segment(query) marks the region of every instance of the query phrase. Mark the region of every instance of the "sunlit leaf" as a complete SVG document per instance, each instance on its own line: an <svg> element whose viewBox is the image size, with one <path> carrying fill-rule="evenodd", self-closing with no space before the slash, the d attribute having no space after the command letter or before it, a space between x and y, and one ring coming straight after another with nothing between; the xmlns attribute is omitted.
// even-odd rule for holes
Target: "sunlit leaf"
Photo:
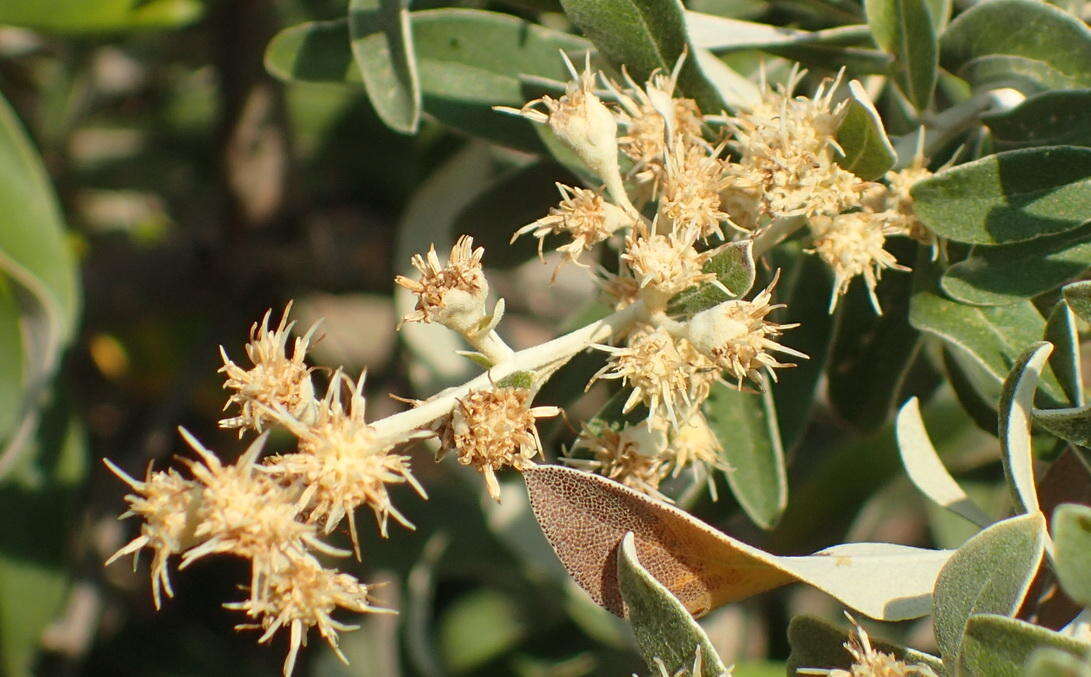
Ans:
<svg viewBox="0 0 1091 677"><path fill-rule="evenodd" d="M868 23L876 43L886 52L894 57L894 78L902 91L918 110L924 110L929 106L936 81L939 55L937 41L936 30L928 3L924 0L865 0Z"/></svg>
<svg viewBox="0 0 1091 677"><path fill-rule="evenodd" d="M999 418L999 434L1005 473L1018 507L1025 513L1036 513L1040 510L1037 496L1033 465L1034 459L1031 429L1035 393L1041 373L1053 348L1051 344L1043 342L1027 349L1014 366L1003 387L998 408Z"/></svg>
<svg viewBox="0 0 1091 677"><path fill-rule="evenodd" d="M1054 90L1031 96L1018 105L1010 109L983 115L982 122L987 125L998 148L1002 150L1019 147L1064 145L1091 146L1091 89L1074 90Z"/></svg>
<svg viewBox="0 0 1091 677"><path fill-rule="evenodd" d="M419 124L421 109L421 91L414 52L407 0L349 0L348 24L352 51L370 99L381 119L391 128L404 133L415 133Z"/></svg>
<svg viewBox="0 0 1091 677"><path fill-rule="evenodd" d="M136 29L156 29L180 26L196 20L203 11L204 3L199 0L48 0L5 0L0 6L0 24L16 25L45 31L70 34L112 32Z"/></svg>
<svg viewBox="0 0 1091 677"><path fill-rule="evenodd" d="M850 95L846 111L836 134L837 142L845 152L844 156L839 156L837 162L845 169L868 181L878 179L893 167L897 158L892 144L887 136L881 119L865 90L857 80L852 80L849 84Z"/></svg>
<svg viewBox="0 0 1091 677"><path fill-rule="evenodd" d="M634 537L631 532L623 537L617 559L619 589L625 606L626 616L632 626L638 649L652 671L657 669L655 658L660 659L670 675L693 666L696 653L701 652L701 675L696 677L719 677L727 671L704 631L678 599L642 566L638 558Z"/></svg>
<svg viewBox="0 0 1091 677"><path fill-rule="evenodd" d="M1069 503L1060 505L1053 513L1052 527L1056 550L1054 562L1057 574L1066 593L1075 601L1084 606L1091 606L1091 507Z"/></svg>
<svg viewBox="0 0 1091 677"><path fill-rule="evenodd" d="M960 667L964 674L1004 677L1020 677L1025 674L1023 668L1032 653L1039 648L1053 648L1074 656L1084 654L1091 649L1091 645L1080 642L1042 627L1016 619L994 614L984 614L971 617L967 625L960 663Z"/></svg>

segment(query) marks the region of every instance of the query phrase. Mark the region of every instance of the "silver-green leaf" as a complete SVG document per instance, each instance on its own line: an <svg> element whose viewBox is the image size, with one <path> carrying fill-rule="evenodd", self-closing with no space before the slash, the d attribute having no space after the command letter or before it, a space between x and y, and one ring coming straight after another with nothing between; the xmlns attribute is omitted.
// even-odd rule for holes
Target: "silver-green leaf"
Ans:
<svg viewBox="0 0 1091 677"><path fill-rule="evenodd" d="M839 165L863 179L869 181L877 180L893 167L897 159L894 148L884 129L882 121L870 98L858 80L852 80L849 84L850 99L848 99L846 112L836 133L837 142L844 151L844 155L836 159Z"/></svg>
<svg viewBox="0 0 1091 677"><path fill-rule="evenodd" d="M409 134L415 133L419 125L421 110L421 90L414 51L407 0L349 0L348 24L352 51L361 73L369 98L382 121L396 131Z"/></svg>

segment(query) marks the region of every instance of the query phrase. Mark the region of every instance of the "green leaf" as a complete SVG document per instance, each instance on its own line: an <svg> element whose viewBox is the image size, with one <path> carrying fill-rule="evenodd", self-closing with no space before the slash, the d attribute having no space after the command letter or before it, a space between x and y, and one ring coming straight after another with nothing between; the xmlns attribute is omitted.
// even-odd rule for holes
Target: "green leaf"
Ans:
<svg viewBox="0 0 1091 677"><path fill-rule="evenodd" d="M957 300L976 305L1001 305L1032 297L1055 288L1086 271L1091 265L1091 223L1065 233L1037 238L1030 241L992 247L981 246L974 248L966 259L951 266L943 275L941 286L946 293Z"/></svg>
<svg viewBox="0 0 1091 677"><path fill-rule="evenodd" d="M112 32L135 29L154 29L175 27L190 23L198 18L204 9L201 0L47 0L5 0L0 6L0 23L25 27L49 32L70 34Z"/></svg>
<svg viewBox="0 0 1091 677"><path fill-rule="evenodd" d="M417 132L421 113L421 92L413 46L407 0L350 0L348 18L352 52L361 73L368 95L380 118L392 129L409 134Z"/></svg>
<svg viewBox="0 0 1091 677"><path fill-rule="evenodd" d="M1084 405L1083 385L1081 371L1081 351L1075 316L1066 301L1062 298L1054 307L1047 321L1044 339L1054 345L1056 351L1050 358L1050 364L1067 396L1068 402L1074 406Z"/></svg>
<svg viewBox="0 0 1091 677"><path fill-rule="evenodd" d="M638 649L652 672L657 671L656 658L661 659L669 675L692 667L697 651L701 653L701 677L718 677L728 672L707 636L680 601L642 566L638 558L633 533L629 532L622 540L617 557L617 573L620 592L625 605L628 619L633 629Z"/></svg>
<svg viewBox="0 0 1091 677"><path fill-rule="evenodd" d="M1071 89L1091 87L1091 30L1080 20L1053 6L1033 0L988 0L976 4L955 18L940 37L941 65L981 89L1012 87L1030 94L1049 89Z"/></svg>
<svg viewBox="0 0 1091 677"><path fill-rule="evenodd" d="M1015 107L1004 111L982 115L982 122L988 126L995 144L1002 150L1031 146L1047 146L1060 145L1091 146L1091 89L1051 91L1031 96Z"/></svg>
<svg viewBox="0 0 1091 677"><path fill-rule="evenodd" d="M1076 657L1064 651L1050 647L1043 647L1034 650L1027 661L1024 673L1027 677L1091 677L1091 663Z"/></svg>
<svg viewBox="0 0 1091 677"><path fill-rule="evenodd" d="M879 115L866 92L857 80L852 80L849 84L850 96L848 100L846 112L836 134L837 141L846 154L837 158L838 165L867 181L877 180L893 167L897 158L894 148L886 134Z"/></svg>
<svg viewBox="0 0 1091 677"><path fill-rule="evenodd" d="M1011 615L1018 609L1036 572L1045 547L1045 524L1041 513L1012 517L997 523L979 533L960 548L942 569L937 580L933 600L933 616L937 641L945 664L958 664L964 633L971 616L987 613Z"/></svg>
<svg viewBox="0 0 1091 677"><path fill-rule="evenodd" d="M583 53L592 47L586 40L503 14L476 10L447 8L410 13L410 17L424 110L439 121L456 129L519 149L542 153L544 147L530 121L492 111L492 105L519 107L534 97L526 78L557 82L558 89L570 77L558 52ZM299 24L280 32L270 43L265 54L266 68L279 79L356 85L363 81L350 51L347 20Z"/></svg>
<svg viewBox="0 0 1091 677"><path fill-rule="evenodd" d="M847 671L851 669L854 659L843 646L849 639L849 632L821 618L804 614L793 617L789 624L787 633L791 651L788 661L787 675L796 675L798 670L805 668L836 668ZM870 637L870 643L872 647L910 665L924 665L930 668L938 675L943 674L943 664L939 659L931 655Z"/></svg>
<svg viewBox="0 0 1091 677"><path fill-rule="evenodd" d="M485 246L489 268L511 268L535 257L539 250L539 241L529 233L510 243L515 231L545 215L561 198L554 182L558 180L575 186L574 177L566 176L553 162L538 162L514 169L499 176L491 186L474 197L450 225L451 240L462 234L474 236L475 246ZM549 245L564 243L561 238L547 238ZM585 264L590 258L589 254L584 254ZM514 201L511 196L520 196Z"/></svg>
<svg viewBox="0 0 1091 677"><path fill-rule="evenodd" d="M1001 384L1023 351L1042 338L1045 328L1045 321L1032 303L1027 301L1002 306L982 307L965 305L944 298L922 283L915 291L910 304L909 322L919 330L936 335L960 351L959 357L970 358L997 387ZM1040 387L1048 398L1059 405L1067 399L1051 368L1047 367Z"/></svg>
<svg viewBox="0 0 1091 677"><path fill-rule="evenodd" d="M1031 426L1034 397L1041 373L1052 350L1052 344L1041 342L1026 350L1016 362L1004 383L998 405L999 421L998 435L1001 443L1003 464L1006 478L1018 508L1025 513L1038 513L1040 509L1038 501L1033 467L1034 459Z"/></svg>
<svg viewBox="0 0 1091 677"><path fill-rule="evenodd" d="M909 303L912 281L909 275L893 274L882 279L877 290L884 310L883 316L876 315L863 285L856 285L841 300L837 313L837 328L827 370L830 404L839 416L860 430L873 431L886 424L896 403L898 393L917 354L920 343L920 333L909 322L907 307ZM914 251L916 245L905 248Z"/></svg>
<svg viewBox="0 0 1091 677"><path fill-rule="evenodd" d="M520 607L515 600L497 591L482 587L458 598L447 607L440 618L439 633L440 650L446 666L454 673L462 673L481 668L490 661L506 652L518 644L529 631L528 623L520 615Z"/></svg>
<svg viewBox="0 0 1091 677"><path fill-rule="evenodd" d="M1043 429L1061 439L1085 448L1091 448L1091 407L1086 406L1082 407L1057 409L1035 409L1034 414L1034 422Z"/></svg>
<svg viewBox="0 0 1091 677"><path fill-rule="evenodd" d="M1074 229L1086 222L1091 214L1091 148L1054 147L1007 151L949 169L914 185L912 192L916 214L931 229L942 237L956 241L976 244L995 245L1019 242Z"/></svg>
<svg viewBox="0 0 1091 677"><path fill-rule="evenodd" d="M828 267L820 258L801 251L798 243L787 243L775 248L771 253L775 265L786 271L778 288L777 301L787 305L775 314L775 321L786 324L799 323L799 326L785 333L777 342L810 356L808 360L798 360L796 366L781 373L778 383L772 388L777 409L782 445L786 451L791 450L803 438L815 404L815 393L827 366L834 329L834 316L828 312L828 299L832 290L833 278Z"/></svg>
<svg viewBox="0 0 1091 677"><path fill-rule="evenodd" d="M1035 650L1041 648L1054 648L1071 655L1079 655L1091 649L1091 646L1042 627L1004 616L987 613L970 617L966 630L960 665L960 674L977 675L987 675L991 677L1020 677L1024 675L1023 666Z"/></svg>
<svg viewBox="0 0 1091 677"><path fill-rule="evenodd" d="M44 629L60 611L69 582L68 563L69 531L74 525L78 512L76 500L87 471L87 441L79 421L70 415L63 403L53 402L43 416L43 425L32 433L28 445L32 452L24 456L16 473L0 484L0 509L10 518L0 532L0 673L14 677L31 676Z"/></svg>
<svg viewBox="0 0 1091 677"><path fill-rule="evenodd" d="M1052 527L1055 546L1055 569L1064 590L1073 600L1084 606L1091 606L1091 510L1088 506L1066 503L1057 507L1053 514Z"/></svg>
<svg viewBox="0 0 1091 677"><path fill-rule="evenodd" d="M1063 297L1070 308L1083 322L1091 323L1091 280L1087 281L1081 281L1072 283L1062 288L1062 293Z"/></svg>
<svg viewBox="0 0 1091 677"><path fill-rule="evenodd" d="M871 32L866 25L851 25L816 31L809 31L724 17L693 11L686 11L685 16L689 38L694 47L708 49L714 52L746 50L818 44L833 45L868 45Z"/></svg>
<svg viewBox="0 0 1091 677"><path fill-rule="evenodd" d="M762 528L770 529L775 525L787 504L787 481L774 401L768 389L762 393L741 392L722 383L713 386L704 408L708 422L721 445L720 457L728 466L725 475L732 492L749 517Z"/></svg>
<svg viewBox="0 0 1091 677"><path fill-rule="evenodd" d="M703 272L716 274L717 280L733 294L728 295L710 282L682 293L671 300L669 311L673 314L691 315L714 306L724 301L741 297L748 293L752 287L755 279L755 267L752 252L752 240L746 240L729 244L721 252L710 259L703 267Z"/></svg>
<svg viewBox="0 0 1091 677"><path fill-rule="evenodd" d="M5 352L3 359L12 361L11 369L23 363L18 418L0 431L0 440L5 440L6 449L0 454L0 478L10 471L25 437L34 430L42 403L41 392L54 372L62 349L74 333L79 304L76 264L65 240L65 228L58 204L42 163L7 102L0 96L0 271L19 293L11 294L20 304L20 328L30 340L23 341L21 357ZM4 349L14 350L16 345L9 314ZM11 311L10 297L7 310Z"/></svg>
<svg viewBox="0 0 1091 677"><path fill-rule="evenodd" d="M921 492L933 502L983 528L994 521L975 503L967 495L951 475L941 460L929 437L922 418L918 399L914 397L907 401L898 414L896 421L896 438L901 459L910 480Z"/></svg>
<svg viewBox="0 0 1091 677"><path fill-rule="evenodd" d="M913 105L921 112L929 107L936 82L939 54L936 31L928 3L924 0L864 0L868 23L876 43L886 52L894 57L894 78L899 87Z"/></svg>
<svg viewBox="0 0 1091 677"><path fill-rule="evenodd" d="M688 50L691 57L686 59L679 75L678 85L684 95L696 100L701 110L707 113L718 113L725 105L718 93L706 77L692 54L693 48L688 41L683 7L679 0L562 0L562 5L568 18L589 38L604 56L617 66L623 65L638 82L645 80L657 69L670 73L683 53Z"/></svg>

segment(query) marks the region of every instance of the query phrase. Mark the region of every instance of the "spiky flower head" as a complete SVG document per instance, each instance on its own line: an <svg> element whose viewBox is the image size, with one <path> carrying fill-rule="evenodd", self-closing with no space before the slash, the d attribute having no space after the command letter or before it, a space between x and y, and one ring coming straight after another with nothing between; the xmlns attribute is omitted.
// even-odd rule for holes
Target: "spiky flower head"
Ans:
<svg viewBox="0 0 1091 677"><path fill-rule="evenodd" d="M699 284L714 281L716 276L703 270L704 266L720 249L714 249L698 252L693 246L692 234L672 232L664 234L651 230L642 223L637 223L628 234L621 260L626 264L640 284L643 298L652 306L665 305L668 300L677 294Z"/></svg>
<svg viewBox="0 0 1091 677"><path fill-rule="evenodd" d="M132 488L135 493L125 496L129 508L119 519L135 516L142 519L140 535L116 552L106 561L106 565L125 555L134 554L134 568L140 549L147 548L154 553L150 569L153 598L156 609L161 608L161 592L165 591L168 597L174 597L169 577L168 560L171 555L180 553L195 543L196 509L200 504L200 489L196 483L185 479L174 470L152 472L150 465L144 481L137 481L108 460L103 460L111 471Z"/></svg>
<svg viewBox="0 0 1091 677"><path fill-rule="evenodd" d="M463 235L456 242L451 251L446 265L441 264L433 244L425 256L415 255L411 258L411 263L421 274L418 281L399 275L394 282L419 296L414 310L403 317L402 322L437 322L463 334L475 332L478 325L486 315L485 306L488 293L488 285L481 266L484 248L473 249L473 237Z"/></svg>
<svg viewBox="0 0 1091 677"><path fill-rule="evenodd" d="M887 186L884 215L888 223L897 234L904 234L922 244L933 247L935 255L938 243L936 234L921 222L913 210L913 200L910 190L917 183L933 175L927 168L919 154L917 160L910 166L898 171L890 171L884 176Z"/></svg>
<svg viewBox="0 0 1091 677"><path fill-rule="evenodd" d="M738 163L729 164L725 169L732 182L723 201L734 222L748 229L759 227L759 217L779 218L820 214L836 214L857 203L864 183L838 165L835 159L840 150L835 138L836 130L844 111L844 104L833 105L833 94L841 79L823 82L812 97L792 96L804 73L794 69L786 84L771 89L766 87L761 103L727 120L733 129L736 148L741 157Z"/></svg>
<svg viewBox="0 0 1091 677"><path fill-rule="evenodd" d="M473 391L458 400L449 420L441 431L442 446L441 455L454 450L459 463L471 466L483 474L490 496L499 503L501 499L496 471L509 466L519 470L534 466L532 459L543 451L536 427L537 418L556 416L561 412L557 407L530 407L533 392L527 388L502 386L487 390Z"/></svg>
<svg viewBox="0 0 1091 677"><path fill-rule="evenodd" d="M921 664L910 664L897 659L892 655L873 648L867 633L850 615L846 613L855 628L843 646L852 658L852 664L849 670L838 668L802 668L797 671L799 675L826 675L830 677L936 677L935 672L928 666Z"/></svg>
<svg viewBox="0 0 1091 677"><path fill-rule="evenodd" d="M614 93L620 107L616 117L625 132L618 140L620 150L633 160L641 177L654 180L660 178L664 168L663 161L668 136L687 144L701 141L702 113L693 99L674 96L678 78L686 56L683 52L669 76L658 69L654 70L643 87L637 85L623 67L626 86L624 90L608 80L608 85Z"/></svg>
<svg viewBox="0 0 1091 677"><path fill-rule="evenodd" d="M338 632L357 629L358 626L341 623L331 617L337 607L360 613L393 613L393 611L371 605L368 586L348 574L325 568L310 555L290 557L267 575L262 594L254 595L242 602L225 604L227 608L238 610L257 620L257 624L240 624L236 629L259 629L264 631L258 643L268 642L282 627L289 630L289 650L283 668L284 677L289 677L293 670L299 648L306 645L306 637L311 627L317 627L320 634L344 663L348 662L338 647Z"/></svg>
<svg viewBox="0 0 1091 677"><path fill-rule="evenodd" d="M701 145L687 144L676 140L665 157L666 169L659 198L659 217L669 222L676 231L693 233L695 237L708 238L714 236L723 240L722 222L730 222L730 216L721 210L721 193L731 182L725 174L724 165L718 156L720 149L708 149Z"/></svg>
<svg viewBox="0 0 1091 677"><path fill-rule="evenodd" d="M635 425L620 426L603 424L593 425L584 424L574 444L562 460L569 465L599 474L647 495L663 500L670 500L659 492L659 484L669 470L660 454L667 444L666 429L647 420ZM577 458L572 455L582 450L591 453L591 458Z"/></svg>
<svg viewBox="0 0 1091 677"><path fill-rule="evenodd" d="M630 335L626 346L595 345L609 354L607 364L592 377L591 383L598 379L618 379L633 389L623 408L626 413L639 404L647 405L649 419L664 418L675 424L685 420L689 414L707 395L706 379L717 371L716 366L693 351L662 329L635 331Z"/></svg>
<svg viewBox="0 0 1091 677"><path fill-rule="evenodd" d="M245 351L253 366L249 369L244 369L228 358L224 347L219 347L224 365L218 370L227 376L223 387L232 392L224 409L238 404L239 414L234 417L222 419L219 426L226 428L237 428L240 436L249 428L260 433L269 422L277 422L274 412L283 411L297 418L306 419L310 416L314 400L314 389L310 374L311 370L304 362L305 354L318 324L312 326L304 336L295 338L291 356L287 353L287 343L294 323L287 322L293 304L289 302L276 329L269 331L270 310L266 312L260 324L253 324Z"/></svg>
<svg viewBox="0 0 1091 677"><path fill-rule="evenodd" d="M300 518L301 507L297 501L299 493L296 488L282 485L258 468L257 461L268 435L258 437L234 464L226 465L187 431L179 430L199 459L183 459L201 489L194 538L199 544L186 550L182 557L180 569L209 554L227 553L253 560L252 587L257 595L263 575L281 564L285 558L312 549L338 555L348 554L318 540L315 528Z"/></svg>
<svg viewBox="0 0 1091 677"><path fill-rule="evenodd" d="M367 506L374 512L382 536L386 538L388 518L392 517L410 530L414 526L392 505L387 485L409 483L423 499L427 495L411 473L409 457L397 454L376 439L373 429L365 421L364 373L353 386L347 406L341 400L343 374L337 371L311 425L293 423L289 427L299 438L299 453L276 456L266 462L262 468L278 479L305 487L299 502L306 506L308 522L322 523L324 532L328 534L347 516L352 542L359 556L359 546L353 513L358 507Z"/></svg>
<svg viewBox="0 0 1091 677"><path fill-rule="evenodd" d="M734 378L740 390L745 379L761 383L760 375L764 370L775 381L776 375L773 369L794 366L780 362L771 354L777 352L805 359L807 355L777 343L774 339L798 324L779 324L766 319L770 313L785 305L771 303L772 293L779 278L779 270L769 285L751 300L729 300L698 313L686 324L687 337L694 347Z"/></svg>
<svg viewBox="0 0 1091 677"><path fill-rule="evenodd" d="M834 273L835 281L830 303L830 313L835 309L838 298L846 293L852 280L858 276L863 278L873 307L878 315L882 312L875 289L884 269L908 270L905 266L899 265L894 255L884 249L886 236L897 233L878 214L862 211L828 217L816 217L811 222L811 229L814 234L813 249Z"/></svg>
<svg viewBox="0 0 1091 677"><path fill-rule="evenodd" d="M675 429L669 444L662 454L667 464L672 476L678 476L684 469L694 467L711 467L726 468L719 455L722 447L706 420L699 410L693 412L687 420Z"/></svg>
<svg viewBox="0 0 1091 677"><path fill-rule="evenodd" d="M562 199L557 206L550 208L549 214L517 230L511 241L522 235L530 233L539 240L538 249L541 257L545 236L550 235L567 235L572 240L556 249L579 266L579 256L597 244L607 239L615 232L632 224L634 218L621 208L609 202L601 192L557 183Z"/></svg>

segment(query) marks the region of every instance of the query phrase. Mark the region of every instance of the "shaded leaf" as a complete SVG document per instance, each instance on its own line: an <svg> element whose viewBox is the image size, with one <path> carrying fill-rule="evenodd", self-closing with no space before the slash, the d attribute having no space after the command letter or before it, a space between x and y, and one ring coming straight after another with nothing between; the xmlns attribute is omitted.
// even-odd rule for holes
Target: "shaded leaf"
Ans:
<svg viewBox="0 0 1091 677"><path fill-rule="evenodd" d="M853 663L853 658L843 646L849 639L849 633L840 627L818 617L802 614L791 618L787 632L791 652L788 661L788 675L795 675L801 668L836 668L849 671ZM927 665L938 675L943 673L943 664L938 658L913 649L892 644L870 637L872 647L911 665Z"/></svg>
<svg viewBox="0 0 1091 677"><path fill-rule="evenodd" d="M529 121L491 111L493 105L520 107L536 95L527 90L527 78L556 82L559 89L569 77L559 53L560 49L573 54L590 50L590 44L583 39L507 15L477 10L445 8L410 13L410 20L425 111L443 123L466 132L517 148L542 153L542 143ZM266 51L265 60L268 71L280 79L357 85L362 81L349 49L347 20L328 22L311 22L287 28L272 39Z"/></svg>
<svg viewBox="0 0 1091 677"><path fill-rule="evenodd" d="M1067 302L1062 298L1054 307L1047 321L1044 339L1054 345L1055 351L1051 356L1049 363L1066 394L1069 403L1075 406L1082 406L1084 402L1082 377L1080 368L1081 362L1080 342L1076 325L1076 319Z"/></svg>
<svg viewBox="0 0 1091 677"><path fill-rule="evenodd" d="M111 32L138 29L158 29L180 26L196 20L203 12L203 3L199 0L50 0L46 3L39 0L5 0L0 6L0 24L16 25L49 32L73 34Z"/></svg>
<svg viewBox="0 0 1091 677"><path fill-rule="evenodd" d="M944 273L941 283L943 290L954 299L977 305L1000 305L1035 296L1050 290L1079 275L1091 267L1091 223L1067 232L1018 243L992 247L976 247L966 259L953 265Z"/></svg>
<svg viewBox="0 0 1091 677"><path fill-rule="evenodd" d="M1055 556L1054 563L1057 574L1066 593L1075 601L1084 606L1091 606L1091 509L1087 506L1067 503L1059 506L1053 513L1052 526L1055 548Z"/></svg>
<svg viewBox="0 0 1091 677"><path fill-rule="evenodd" d="M1001 306L987 307L969 306L945 299L928 288L928 284L921 284L915 292L911 301L909 319L911 324L918 329L938 336L960 351L958 356L970 359L981 368L981 376L988 378L997 386L1006 378L1012 366L1026 348L1040 340L1044 333L1045 321L1031 302L1027 301ZM1046 367L1039 387L1047 397L1055 403L1064 403L1066 397L1051 368Z"/></svg>
<svg viewBox="0 0 1091 677"><path fill-rule="evenodd" d="M606 478L558 466L539 466L523 472L530 493L532 509L544 533L572 577L597 602L620 616L622 605L616 577L616 553L625 532L633 531L639 561L697 617L716 607L797 581L812 585L866 615L887 620L914 618L928 612L935 577L952 553L881 543L862 543L833 546L811 556L793 557L774 556L715 530L676 507L656 501ZM868 586L858 585L861 580L870 581Z"/></svg>
<svg viewBox="0 0 1091 677"><path fill-rule="evenodd" d="M1067 285L1062 290L1062 294L1066 302L1072 311L1084 322L1091 322L1091 280L1077 282Z"/></svg>
<svg viewBox="0 0 1091 677"><path fill-rule="evenodd" d="M683 53L693 51L686 32L684 10L679 0L561 0L566 15L594 44L600 53L617 66L624 65L638 82L645 80L657 69L670 73ZM695 99L703 112L710 113L718 112L725 107L720 95L705 76L695 58L687 58L680 72L678 86L685 96Z"/></svg>
<svg viewBox="0 0 1091 677"><path fill-rule="evenodd" d="M974 615L967 625L960 667L966 674L1002 677L1020 677L1024 674L1023 667L1032 653L1039 648L1051 647L1075 656L1090 650L1091 646L1039 626L1015 619L993 614Z"/></svg>
<svg viewBox="0 0 1091 677"><path fill-rule="evenodd" d="M773 48L809 44L846 45L868 45L871 31L864 25L851 25L816 31L810 31L724 17L693 11L686 11L685 17L689 38L694 47L708 49L715 52Z"/></svg>
<svg viewBox="0 0 1091 677"><path fill-rule="evenodd" d="M982 531L957 550L940 573L936 583L933 616L937 641L945 663L957 664L963 640L963 634L972 615L992 613L1011 616L1019 608L1036 572L1045 547L1045 522L1040 512L1011 518L997 523Z"/></svg>
<svg viewBox="0 0 1091 677"><path fill-rule="evenodd" d="M1052 350L1052 344L1041 342L1025 351L1016 362L1002 389L998 408L999 418L999 431L1005 475L1018 507L1025 513L1036 513L1040 511L1037 496L1033 465L1034 459L1031 431L1031 422L1035 391L1042 371Z"/></svg>
<svg viewBox="0 0 1091 677"><path fill-rule="evenodd" d="M721 444L720 457L728 467L724 473L733 494L750 519L763 528L770 529L776 524L787 504L788 494L783 448L780 439L774 400L769 388L760 393L743 392L721 383L715 383L704 407L707 422Z"/></svg>
<svg viewBox="0 0 1091 677"><path fill-rule="evenodd" d="M1086 222L1091 211L1091 149L1063 146L1007 151L948 169L918 183L912 189L915 213L927 226L942 237L960 242L991 245L1019 242L1074 229Z"/></svg>
<svg viewBox="0 0 1091 677"><path fill-rule="evenodd" d="M941 62L944 67L982 89L1013 87L1029 94L1048 89L1071 89L1091 86L1091 30L1077 18L1045 3L1032 0L988 0L976 4L955 18L944 32L940 40Z"/></svg>
<svg viewBox="0 0 1091 677"><path fill-rule="evenodd" d="M869 28L877 44L886 52L894 57L894 79L909 101L919 110L924 110L929 106L936 83L939 54L936 31L928 4L925 0L864 0Z"/></svg>
<svg viewBox="0 0 1091 677"><path fill-rule="evenodd" d="M668 674L674 674L693 665L696 652L701 651L702 677L718 677L728 672L704 631L678 599L640 564L634 538L631 532L623 537L617 559L619 589L626 608L626 616L632 626L638 649L651 670L658 670L655 659L659 658L667 668Z"/></svg>
<svg viewBox="0 0 1091 677"><path fill-rule="evenodd" d="M930 440L921 415L919 401L914 397L907 401L898 413L896 421L896 433L899 452L907 474L915 486L933 502L981 527L987 526L994 521L970 499L947 470Z"/></svg>
<svg viewBox="0 0 1091 677"><path fill-rule="evenodd" d="M414 52L407 0L350 0L348 18L351 48L370 99L380 118L392 129L407 134L415 133L419 125L421 110L421 91Z"/></svg>
<svg viewBox="0 0 1091 677"><path fill-rule="evenodd" d="M1091 89L1043 92L1029 97L1017 106L1007 110L982 115L982 122L988 126L995 144L1002 150L1030 146L1047 146L1060 145L1091 146Z"/></svg>
<svg viewBox="0 0 1091 677"><path fill-rule="evenodd" d="M868 181L877 180L893 167L897 158L892 144L887 136L881 119L865 90L857 80L852 80L849 84L850 95L846 111L836 134L837 142L845 152L844 156L838 157L837 162L845 169Z"/></svg>
<svg viewBox="0 0 1091 677"><path fill-rule="evenodd" d="M707 283L681 293L671 300L669 311L673 314L691 315L714 306L721 302L746 295L753 286L755 279L755 268L752 250L752 240L744 240L739 242L729 244L724 250L707 261L702 270L707 273L715 273L718 281L733 294L727 295L712 283Z"/></svg>
<svg viewBox="0 0 1091 677"><path fill-rule="evenodd" d="M730 67L706 49L697 48L695 52L695 56L702 70L725 104L734 110L745 109L751 109L759 103L761 98L761 93L757 85Z"/></svg>
<svg viewBox="0 0 1091 677"><path fill-rule="evenodd" d="M440 651L446 665L452 672L461 673L481 668L489 662L518 644L529 630L528 623L520 615L520 605L512 598L490 588L481 588L470 592L456 599L446 607L439 619L438 637Z"/></svg>
<svg viewBox="0 0 1091 677"><path fill-rule="evenodd" d="M16 299L20 307L20 329L24 337L21 358L8 353L2 357L13 365L23 364L18 418L0 432L5 448L0 455L0 478L11 470L22 447L35 428L42 403L42 392L56 367L62 348L73 335L80 303L75 260L65 241L65 228L58 204L41 161L7 102L0 95L0 270L18 291L8 295ZM8 337L3 347L12 350L16 346L8 317Z"/></svg>

